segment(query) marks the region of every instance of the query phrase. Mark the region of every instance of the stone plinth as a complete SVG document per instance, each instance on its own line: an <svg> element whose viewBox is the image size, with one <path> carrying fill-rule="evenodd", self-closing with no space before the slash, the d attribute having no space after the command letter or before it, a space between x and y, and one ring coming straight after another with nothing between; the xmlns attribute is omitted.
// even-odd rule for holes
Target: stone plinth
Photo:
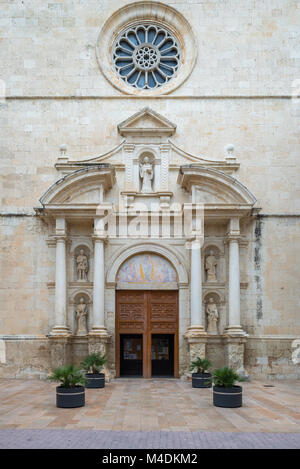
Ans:
<svg viewBox="0 0 300 469"><path fill-rule="evenodd" d="M244 366L245 348L245 344L247 340L245 335L236 336L225 335L225 348L226 366L231 368L238 372L241 376L247 376Z"/></svg>
<svg viewBox="0 0 300 469"><path fill-rule="evenodd" d="M207 335L204 329L195 327L190 327L183 336L187 339L189 346L189 354L190 362L194 360L197 357L205 358L206 354Z"/></svg>
<svg viewBox="0 0 300 469"><path fill-rule="evenodd" d="M109 344L111 340L111 336L106 329L102 329L101 334L96 334L91 332L88 337L88 352L89 354L94 353L99 353L102 355L108 355L108 344ZM111 374L107 366L107 364L103 369L103 371L105 375L105 382L109 382L111 378Z"/></svg>
<svg viewBox="0 0 300 469"><path fill-rule="evenodd" d="M71 350L71 344L70 337L63 337L50 335L52 336L49 336L50 340L50 345L51 367L52 369L72 363Z"/></svg>

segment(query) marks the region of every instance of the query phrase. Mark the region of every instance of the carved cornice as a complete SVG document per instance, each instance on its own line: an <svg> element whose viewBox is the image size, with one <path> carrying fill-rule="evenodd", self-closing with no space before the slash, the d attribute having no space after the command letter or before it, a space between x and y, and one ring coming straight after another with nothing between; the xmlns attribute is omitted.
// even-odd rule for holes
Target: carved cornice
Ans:
<svg viewBox="0 0 300 469"><path fill-rule="evenodd" d="M199 165L203 167L215 169L223 172L227 174L230 174L236 171L240 168L240 164L236 160L229 160L226 158L223 160L213 160L206 158L203 156L197 156L190 153L178 147L174 144L172 140L169 140L170 145L173 152L179 156L183 157L185 160L190 162L191 168L194 165L198 166ZM181 166L182 165L170 163L169 167L173 170L180 170Z"/></svg>

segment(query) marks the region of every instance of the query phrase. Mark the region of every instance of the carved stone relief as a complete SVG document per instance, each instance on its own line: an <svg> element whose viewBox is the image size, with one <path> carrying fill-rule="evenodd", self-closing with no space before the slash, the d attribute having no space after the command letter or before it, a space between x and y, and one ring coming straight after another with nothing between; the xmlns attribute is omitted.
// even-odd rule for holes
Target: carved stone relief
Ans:
<svg viewBox="0 0 300 469"><path fill-rule="evenodd" d="M230 343L226 345L227 365L227 366L234 369L235 370L241 372L244 370L244 344L240 344Z"/></svg>

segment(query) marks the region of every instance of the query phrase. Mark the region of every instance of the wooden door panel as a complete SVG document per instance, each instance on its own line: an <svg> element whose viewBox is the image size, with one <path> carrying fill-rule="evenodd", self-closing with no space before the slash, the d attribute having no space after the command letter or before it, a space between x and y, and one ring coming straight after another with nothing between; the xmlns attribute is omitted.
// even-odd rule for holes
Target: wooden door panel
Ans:
<svg viewBox="0 0 300 469"><path fill-rule="evenodd" d="M119 376L120 368L120 334L143 334L143 376L147 378L151 376L151 334L174 334L174 376L178 377L178 291L116 291L116 366L117 376Z"/></svg>

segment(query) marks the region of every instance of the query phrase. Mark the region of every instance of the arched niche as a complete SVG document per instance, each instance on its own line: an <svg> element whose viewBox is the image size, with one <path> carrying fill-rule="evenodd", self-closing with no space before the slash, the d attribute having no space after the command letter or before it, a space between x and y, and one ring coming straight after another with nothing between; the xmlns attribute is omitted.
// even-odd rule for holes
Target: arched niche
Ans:
<svg viewBox="0 0 300 469"><path fill-rule="evenodd" d="M212 298L217 308L219 317L218 322L218 334L222 334L226 326L226 313L225 309L226 303L224 295L224 292L221 292L210 289L211 290L205 291L203 298L203 310L205 314L205 329L207 330L208 325L207 310L207 306L209 302L209 299Z"/></svg>
<svg viewBox="0 0 300 469"><path fill-rule="evenodd" d="M220 269L220 258L221 254L220 250L218 246L214 244L210 244L204 247L204 278L206 283L217 283L220 279L221 274Z"/></svg>
<svg viewBox="0 0 300 469"><path fill-rule="evenodd" d="M89 282L91 274L90 270L91 264L91 250L87 243L81 243L76 245L71 253L73 269L73 275L74 281ZM86 267L86 272L83 270L86 261ZM83 273L83 275L79 272L80 269ZM85 272L86 277L85 279L84 273ZM86 260L85 262L85 258L86 256Z"/></svg>
<svg viewBox="0 0 300 469"><path fill-rule="evenodd" d="M149 252L143 252L134 255L125 260L118 270L116 277L116 288L128 290L129 289L155 290L178 289L178 277L175 269L171 263L164 257L155 253Z"/></svg>
<svg viewBox="0 0 300 469"><path fill-rule="evenodd" d="M87 330L89 331L91 328L90 322L91 320L91 310L92 300L90 294L83 290L76 290L78 291L74 292L70 299L70 303L69 320L74 336L76 333L77 329L76 310L77 306L80 302L81 298L83 298L85 304L86 304L88 316L87 314Z"/></svg>
<svg viewBox="0 0 300 469"><path fill-rule="evenodd" d="M154 192L157 184L157 172L155 169L155 154L151 151L145 150L140 153L140 154L138 158L139 176L139 192L142 192L143 181L140 172L142 166L146 164L146 165L151 167L152 169L152 174L153 174L151 183L152 192Z"/></svg>
<svg viewBox="0 0 300 469"><path fill-rule="evenodd" d="M222 306L223 302L220 294L214 291L209 291L204 295L203 302L205 314L205 326L206 332L208 329L208 320L207 307L210 301L211 298L216 307L218 312L217 333L219 335L223 327L223 318L224 314L223 313L223 308Z"/></svg>

